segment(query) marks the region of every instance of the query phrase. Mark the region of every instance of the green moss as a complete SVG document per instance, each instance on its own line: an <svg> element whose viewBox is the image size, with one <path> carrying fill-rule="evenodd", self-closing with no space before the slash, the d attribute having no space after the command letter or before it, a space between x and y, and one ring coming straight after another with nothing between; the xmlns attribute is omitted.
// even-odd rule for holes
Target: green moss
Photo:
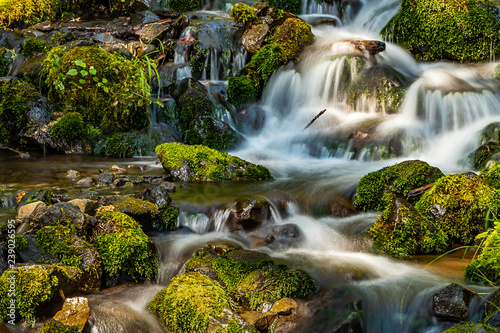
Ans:
<svg viewBox="0 0 500 333"><path fill-rule="evenodd" d="M115 207L117 211L133 215L143 215L148 214L154 217L158 211L158 208L156 204L143 200L128 196L121 196L115 199L117 200L112 200L110 204L111 204Z"/></svg>
<svg viewBox="0 0 500 333"><path fill-rule="evenodd" d="M168 3L169 9L172 11L179 12L183 12L194 11L200 9L200 1L198 0L169 0Z"/></svg>
<svg viewBox="0 0 500 333"><path fill-rule="evenodd" d="M179 215L179 208L174 204L169 204L162 208L163 211L161 219L161 223L159 225L159 229L161 230L165 230L169 231L174 230L177 226L177 222Z"/></svg>
<svg viewBox="0 0 500 333"><path fill-rule="evenodd" d="M39 39L33 38L27 38L24 42L22 50L22 53L23 57L27 58L28 57L32 54L38 52L47 52L49 51L51 47L46 44L45 41Z"/></svg>
<svg viewBox="0 0 500 333"><path fill-rule="evenodd" d="M50 131L52 135L56 138L60 138L70 142L77 140L81 140L85 138L86 132L85 125L81 114L76 112L71 112L64 115L51 127Z"/></svg>
<svg viewBox="0 0 500 333"><path fill-rule="evenodd" d="M208 269L214 273L216 277L231 294L236 294L238 298L243 297L249 305L251 310L259 310L264 301L274 302L285 297L297 297L301 298L306 296L313 292L316 288L316 284L310 275L301 270L290 269L287 265L277 264L270 260L247 261L236 261L230 256L222 256L217 258L205 257L201 256L190 259L185 265L186 272Z"/></svg>
<svg viewBox="0 0 500 333"><path fill-rule="evenodd" d="M57 259L61 261L64 265L82 268L82 258L79 249L82 246L76 246L75 241L76 236L73 234L74 230L68 226L59 225L57 226L46 226L36 232L36 245L42 248L46 253L50 253L56 256Z"/></svg>
<svg viewBox="0 0 500 333"><path fill-rule="evenodd" d="M142 134L135 131L131 132L125 132L115 133L106 137L97 144L94 150L94 154L99 155L104 155L110 157L130 158L136 156L144 156L153 155L157 144L165 140L156 132L149 134Z"/></svg>
<svg viewBox="0 0 500 333"><path fill-rule="evenodd" d="M497 193L485 183L482 177L472 174L459 174L457 175L448 175L437 180L433 187L424 193L415 206L420 213L432 220L448 235L450 241L468 245L472 243L476 235L485 230L485 220L486 214L490 208L493 214L496 214L500 205L500 199Z"/></svg>
<svg viewBox="0 0 500 333"><path fill-rule="evenodd" d="M493 73L493 77L498 78L500 78L500 64L497 64L494 69Z"/></svg>
<svg viewBox="0 0 500 333"><path fill-rule="evenodd" d="M273 7L281 9L291 13L300 14L302 11L302 1L300 0L269 0L267 1L270 7Z"/></svg>
<svg viewBox="0 0 500 333"><path fill-rule="evenodd" d="M484 282L495 285L500 281L500 254L498 250L500 246L500 223L496 222L492 231L488 235L480 248L482 251L479 256L472 261L467 267L465 272L465 276L468 281L475 282Z"/></svg>
<svg viewBox="0 0 500 333"><path fill-rule="evenodd" d="M230 14L233 19L236 23L245 25L250 22L255 22L259 20L256 14L257 10L256 8L247 5L243 3L236 3L231 9Z"/></svg>
<svg viewBox="0 0 500 333"><path fill-rule="evenodd" d="M433 60L448 59L462 62L488 60L492 57L500 55L500 19L498 15L498 9L494 7L490 1L484 0L451 0L447 1L433 0L405 0L401 2L399 11L383 30L382 34L386 36L392 36L396 42L413 52L418 59L427 60Z"/></svg>
<svg viewBox="0 0 500 333"><path fill-rule="evenodd" d="M193 78L197 79L201 79L204 71L205 71L207 64L206 59L210 52L210 48L206 47L202 49L199 41L195 41L193 45L193 49L191 57L189 61L189 66L192 72Z"/></svg>
<svg viewBox="0 0 500 333"><path fill-rule="evenodd" d="M484 169L481 171L481 175L485 178L486 184L493 188L497 190L500 190L500 162L496 162L495 164L488 168Z"/></svg>
<svg viewBox="0 0 500 333"><path fill-rule="evenodd" d="M25 201L20 202L24 204L23 205L29 204L37 201L41 201L45 203L48 206L52 204L52 199L53 195L52 191L48 191L41 189L36 190L38 191L28 193ZM24 196L23 199L24 201Z"/></svg>
<svg viewBox="0 0 500 333"><path fill-rule="evenodd" d="M226 333L242 333L242 331L240 327L236 322L232 321L231 320L228 324L226 331Z"/></svg>
<svg viewBox="0 0 500 333"><path fill-rule="evenodd" d="M4 0L0 0L0 28L11 27L17 27L15 26L23 27L45 21L55 19L57 5L55 1L51 0L26 0L20 1Z"/></svg>
<svg viewBox="0 0 500 333"><path fill-rule="evenodd" d="M166 326L174 332L184 333L185 332L208 332L208 328L210 317L222 317L224 309L233 309L234 305L226 292L221 288L220 284L199 273L186 273L173 278L168 286L156 294L149 306L149 310L158 315Z"/></svg>
<svg viewBox="0 0 500 333"><path fill-rule="evenodd" d="M196 181L211 181L220 182L230 180L242 181L245 180L264 180L273 179L268 169L259 165L254 165L225 153L199 145L193 146L176 143L167 143L161 145L156 148L156 152L165 170L169 173L184 166L193 170L189 180Z"/></svg>
<svg viewBox="0 0 500 333"><path fill-rule="evenodd" d="M158 262L155 251L154 245L147 235L145 235L138 223L126 214L115 212L105 211L95 216L102 221L100 231L93 242L101 256L105 272L112 277L123 271L137 278L146 278L150 280L156 276L158 268Z"/></svg>
<svg viewBox="0 0 500 333"><path fill-rule="evenodd" d="M28 247L28 243L26 237L23 235L16 235L14 239L15 245L15 249L18 250L23 250L27 248Z"/></svg>
<svg viewBox="0 0 500 333"><path fill-rule="evenodd" d="M40 333L79 333L80 331L79 327L77 326L71 326L65 325L62 323L58 321L52 320L48 320L50 321L45 322L39 332Z"/></svg>
<svg viewBox="0 0 500 333"><path fill-rule="evenodd" d="M15 300L15 310L18 318L21 318L31 325L34 324L37 313L42 309L58 290L63 288L71 279L64 267L56 266L49 266L32 265L6 270L0 278L0 321L5 322L11 319L8 316L9 310L6 308L11 305L11 300ZM15 281L15 299L8 295L11 285L11 281Z"/></svg>
<svg viewBox="0 0 500 333"><path fill-rule="evenodd" d="M484 324L478 324L470 322L461 322L444 331L444 333L492 333L497 332L497 329L496 329Z"/></svg>
<svg viewBox="0 0 500 333"><path fill-rule="evenodd" d="M383 196L384 192L390 192L403 197L407 195L410 190L432 183L444 175L438 168L433 167L422 161L414 160L412 161L405 161L368 174L361 178L355 195L354 204L356 208L364 211L373 210L381 210L385 208L385 203L381 200Z"/></svg>
<svg viewBox="0 0 500 333"><path fill-rule="evenodd" d="M150 98L150 89L149 84L145 82L145 72L138 64L127 60L120 56L109 53L95 46L73 47L70 51L65 52L63 48L53 48L49 53L45 62L47 77L46 82L53 100L60 109L65 112L78 112L82 115L85 122L108 131L124 131L144 127L148 121L148 110L146 105Z"/></svg>
<svg viewBox="0 0 500 333"><path fill-rule="evenodd" d="M257 100L258 96L258 92L250 79L246 76L242 76L238 77L230 77L228 80L228 95L229 99L235 106L240 107L248 103L251 103Z"/></svg>
<svg viewBox="0 0 500 333"><path fill-rule="evenodd" d="M374 244L383 252L397 258L402 258L417 254L434 253L443 253L448 247L448 240L446 234L434 226L431 221L425 218L409 203L403 199L396 198L394 194L385 193L382 201L387 202L386 207L373 226L370 228L369 233L374 239Z"/></svg>
<svg viewBox="0 0 500 333"><path fill-rule="evenodd" d="M0 97L0 143L13 144L17 143L19 134L28 124L28 119L27 114L30 109L29 103L40 98L37 92L31 85L27 84L20 80L13 81L8 81L3 84Z"/></svg>

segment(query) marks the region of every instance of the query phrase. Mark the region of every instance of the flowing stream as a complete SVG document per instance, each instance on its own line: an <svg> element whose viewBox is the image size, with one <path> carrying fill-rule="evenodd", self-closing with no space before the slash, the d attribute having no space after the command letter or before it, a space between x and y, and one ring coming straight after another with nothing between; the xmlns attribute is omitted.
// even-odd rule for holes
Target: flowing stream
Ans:
<svg viewBox="0 0 500 333"><path fill-rule="evenodd" d="M314 45L305 50L299 63L287 65L274 74L266 88L260 107L265 113L265 124L257 134L245 135L246 142L240 149L231 153L247 160L264 165L270 169L276 180L260 184L192 184L180 188L171 197L181 208L180 231L153 235L153 239L161 255L162 262L157 283L121 289L107 295L90 295L90 302L103 311L102 318L94 323L93 332L159 331L160 327L146 309L148 300L177 274L194 250L210 242L230 240L244 247L287 260L311 273L318 283L320 290L345 289L359 296L362 301L364 332L374 333L383 332L441 332L453 324L439 321L431 314L432 294L451 281L464 283L463 274L468 258L462 264L459 256L441 260L423 269L432 258L427 256L414 261L401 261L374 253L371 242L361 235L376 221L376 213L366 213L343 218L325 217L322 213L339 198L351 200L358 181L364 174L407 159L422 159L448 173L468 170L463 158L478 146L478 134L483 127L500 119L500 94L498 85L482 75L481 68L447 63L417 63L408 52L388 42L386 50L362 66L383 66L396 73L409 84L400 112L396 115L375 109L373 99L360 100L354 109L348 102L347 88L359 75L359 58L337 56L346 52L335 48L340 42L348 39L381 40L379 32L398 9L399 0L364 0L359 11L348 10L342 24L336 27L321 25L312 29L317 39ZM141 163L148 165L150 174L161 174L162 170L150 159L131 161L112 161L105 159L35 156L37 163L58 164L55 168L43 172L32 162L20 161L0 155L0 167L14 170L0 174L0 182L9 188L51 186L55 188L71 188L70 182L59 176L66 170L74 168L84 173L114 163L122 164ZM241 197L257 197L271 200L281 196L287 198L281 210L273 206L268 223L275 225L296 224L301 236L294 242L279 242L263 245L249 235L232 233L223 225L228 213L224 206ZM384 143L397 135L401 142L402 152L399 157L380 161L373 148L361 147L354 153L354 143L347 134L366 129ZM227 54L226 63L216 63L223 46L213 46L207 59L212 74L203 73L203 80L225 80L225 70L237 71L245 65L239 44ZM336 7L304 1L304 19L311 15L322 15L340 20ZM6 208L0 208L0 215L8 218L13 202L12 191L7 190L1 198ZM346 136L346 144L329 150L325 144L333 133ZM327 315L307 332L331 332ZM118 312L129 319L122 322L101 319ZM308 130L303 127L324 108L325 112ZM177 63L188 62L180 47L176 56ZM185 66L177 72L178 79L192 74ZM193 31L187 29L182 37L190 37ZM14 171L26 170L22 175Z"/></svg>

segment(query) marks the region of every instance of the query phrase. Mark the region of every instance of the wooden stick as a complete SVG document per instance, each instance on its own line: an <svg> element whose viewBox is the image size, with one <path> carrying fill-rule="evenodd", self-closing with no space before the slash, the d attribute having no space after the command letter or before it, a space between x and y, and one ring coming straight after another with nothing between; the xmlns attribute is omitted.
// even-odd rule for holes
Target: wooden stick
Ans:
<svg viewBox="0 0 500 333"><path fill-rule="evenodd" d="M326 112L326 108L325 110L323 110L314 117L307 125L304 129L304 130L310 127L320 116Z"/></svg>

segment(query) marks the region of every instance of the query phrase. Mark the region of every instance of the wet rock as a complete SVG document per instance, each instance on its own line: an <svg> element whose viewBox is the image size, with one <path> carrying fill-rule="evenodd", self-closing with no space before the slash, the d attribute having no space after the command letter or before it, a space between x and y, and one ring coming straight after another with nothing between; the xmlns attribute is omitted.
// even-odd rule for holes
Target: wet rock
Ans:
<svg viewBox="0 0 500 333"><path fill-rule="evenodd" d="M251 28L246 30L241 38L241 40L244 50L250 53L254 54L261 48L262 44L265 40L269 32L269 26L266 24L255 24L250 27Z"/></svg>
<svg viewBox="0 0 500 333"><path fill-rule="evenodd" d="M159 185L166 190L166 191L170 193L174 193L176 190L176 185L174 183L170 182L164 182Z"/></svg>
<svg viewBox="0 0 500 333"><path fill-rule="evenodd" d="M138 12L130 16L129 25L133 26L150 23L155 22L160 20L160 18L154 13L148 10L145 11L139 12Z"/></svg>
<svg viewBox="0 0 500 333"><path fill-rule="evenodd" d="M125 173L126 171L127 170L123 168L115 164L115 165L110 166L109 171L113 172L114 173Z"/></svg>
<svg viewBox="0 0 500 333"><path fill-rule="evenodd" d="M43 69L43 63L47 56L46 52L41 54L35 54L21 62L20 67L16 71L15 75L19 78L26 80L27 79L31 82L37 82L40 76ZM1 50L0 53L1 55Z"/></svg>
<svg viewBox="0 0 500 333"><path fill-rule="evenodd" d="M21 250L17 250L16 252L19 256L20 262L25 263L30 263L35 264L41 262L49 262L55 264L60 264L60 262L53 254L47 253L40 247L36 245L36 237L33 233L28 235L25 235L28 245L25 249Z"/></svg>
<svg viewBox="0 0 500 333"><path fill-rule="evenodd" d="M172 62L166 62L168 63L161 64L158 68L158 70L160 78L160 83L162 88L165 88L173 84L177 81L177 70L179 69L188 66L185 64L176 64Z"/></svg>
<svg viewBox="0 0 500 333"><path fill-rule="evenodd" d="M10 50L6 48L2 47L0 47L0 76L8 76L11 70L15 57L16 54L14 50Z"/></svg>
<svg viewBox="0 0 500 333"><path fill-rule="evenodd" d="M297 304L295 300L288 298L283 298L274 303L271 308L270 311L278 314L279 315L289 315L297 308Z"/></svg>
<svg viewBox="0 0 500 333"><path fill-rule="evenodd" d="M156 50L155 46L151 44L145 44L139 41L135 42L132 42L125 44L125 48L135 57L139 58L147 54Z"/></svg>
<svg viewBox="0 0 500 333"><path fill-rule="evenodd" d="M444 288L433 296L433 305L432 307L434 315L440 318L451 320L466 321L469 316L469 304L474 295L471 291L467 290L457 283L453 283Z"/></svg>
<svg viewBox="0 0 500 333"><path fill-rule="evenodd" d="M472 153L468 157L470 161L471 166L476 170L480 170L485 167L488 162L492 160L495 155L500 152L500 141L491 141L485 143L479 147Z"/></svg>
<svg viewBox="0 0 500 333"><path fill-rule="evenodd" d="M30 203L23 206L19 209L17 215L16 219L21 220L28 219L31 215L35 218L39 217L47 211L47 206L44 202L40 201L36 201L31 203Z"/></svg>
<svg viewBox="0 0 500 333"><path fill-rule="evenodd" d="M153 203L143 200L131 197L117 196L105 197L106 205L111 205L115 207L115 211L120 212L126 214L131 217L145 228L150 230L155 228L155 221L157 218L158 206Z"/></svg>
<svg viewBox="0 0 500 333"><path fill-rule="evenodd" d="M111 171L107 170L99 174L96 179L96 183L101 186L109 185L113 183L116 179L116 177Z"/></svg>
<svg viewBox="0 0 500 333"><path fill-rule="evenodd" d="M147 189L142 192L138 197L138 199L144 200L152 203L159 207L170 204L173 201L170 197L166 188L160 185L161 186L157 186L152 189Z"/></svg>
<svg viewBox="0 0 500 333"><path fill-rule="evenodd" d="M81 333L90 315L90 310L87 297L74 297L72 298L67 298L64 303L62 309L54 315L53 319L62 323L69 326L77 326Z"/></svg>
<svg viewBox="0 0 500 333"><path fill-rule="evenodd" d="M87 177L80 179L77 183L77 185L90 187L91 186L93 185L93 181L92 177Z"/></svg>
<svg viewBox="0 0 500 333"><path fill-rule="evenodd" d="M105 44L116 44L122 42L111 35L104 33L97 33L99 34L94 34L92 38L94 42Z"/></svg>
<svg viewBox="0 0 500 333"><path fill-rule="evenodd" d="M39 23L34 25L33 28L37 29L38 31L45 32L49 32L55 29L56 25L55 23L48 21L44 21L46 22Z"/></svg>
<svg viewBox="0 0 500 333"><path fill-rule="evenodd" d="M82 213L89 215L94 216L99 205L99 203L97 200L85 199L74 199L68 202L73 203L77 205Z"/></svg>
<svg viewBox="0 0 500 333"><path fill-rule="evenodd" d="M65 177L68 178L72 179L73 180L77 180L75 179L80 178L80 173L78 171L74 170L70 170L66 172Z"/></svg>
<svg viewBox="0 0 500 333"><path fill-rule="evenodd" d="M29 223L23 222L25 223L21 223L16 229L15 234L20 235L24 234L32 229L32 227Z"/></svg>
<svg viewBox="0 0 500 333"><path fill-rule="evenodd" d="M500 289L496 288L494 292L487 297L484 307L484 311L482 315L482 321L488 325L492 327L500 328L500 313L499 309L500 303Z"/></svg>
<svg viewBox="0 0 500 333"><path fill-rule="evenodd" d="M144 27L136 32L140 39L143 43L149 43L154 39L160 39L160 40L164 38L163 35L165 33L169 30L168 27L164 26L165 25L153 23Z"/></svg>
<svg viewBox="0 0 500 333"><path fill-rule="evenodd" d="M267 331L267 330L274 322L278 317L278 314L273 312L267 312L258 316L258 317L252 324L257 330L262 331Z"/></svg>
<svg viewBox="0 0 500 333"><path fill-rule="evenodd" d="M226 223L229 230L242 229L248 231L255 229L267 222L270 212L269 202L248 198L244 198L238 200L228 208L231 212Z"/></svg>
<svg viewBox="0 0 500 333"><path fill-rule="evenodd" d="M85 227L86 221L85 215L81 211L79 207L74 203L66 202L62 202L51 205L45 213L40 217L39 222L42 227L47 226L54 226L63 223L67 224L69 223L73 225L80 234L83 233Z"/></svg>

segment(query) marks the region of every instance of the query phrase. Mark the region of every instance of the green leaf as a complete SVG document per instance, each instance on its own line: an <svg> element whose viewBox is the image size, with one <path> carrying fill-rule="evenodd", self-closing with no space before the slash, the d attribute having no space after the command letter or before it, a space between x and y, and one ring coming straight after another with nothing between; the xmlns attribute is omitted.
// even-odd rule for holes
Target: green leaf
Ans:
<svg viewBox="0 0 500 333"><path fill-rule="evenodd" d="M87 82L85 80L81 79L79 79L79 81L81 84L85 84Z"/></svg>
<svg viewBox="0 0 500 333"><path fill-rule="evenodd" d="M108 81L106 78L102 78L102 83L107 83Z"/></svg>
<svg viewBox="0 0 500 333"><path fill-rule="evenodd" d="M97 77L93 77L93 79L95 82L99 82L99 79Z"/></svg>
<svg viewBox="0 0 500 333"><path fill-rule="evenodd" d="M99 87L101 87L103 84L100 82L98 82L97 85Z"/></svg>
<svg viewBox="0 0 500 333"><path fill-rule="evenodd" d="M91 68L90 67L89 72L91 75L96 75L97 71L95 69Z"/></svg>
<svg viewBox="0 0 500 333"><path fill-rule="evenodd" d="M88 73L86 70L82 70L81 69L80 74L85 77L86 75L87 77Z"/></svg>
<svg viewBox="0 0 500 333"><path fill-rule="evenodd" d="M73 76L78 74L78 71L75 69L71 69L65 74Z"/></svg>
<svg viewBox="0 0 500 333"><path fill-rule="evenodd" d="M75 65L82 67L82 68L86 68L86 64L82 61L80 60L76 60L75 63Z"/></svg>
<svg viewBox="0 0 500 333"><path fill-rule="evenodd" d="M107 93L109 92L109 89L105 86L103 86L103 90Z"/></svg>

